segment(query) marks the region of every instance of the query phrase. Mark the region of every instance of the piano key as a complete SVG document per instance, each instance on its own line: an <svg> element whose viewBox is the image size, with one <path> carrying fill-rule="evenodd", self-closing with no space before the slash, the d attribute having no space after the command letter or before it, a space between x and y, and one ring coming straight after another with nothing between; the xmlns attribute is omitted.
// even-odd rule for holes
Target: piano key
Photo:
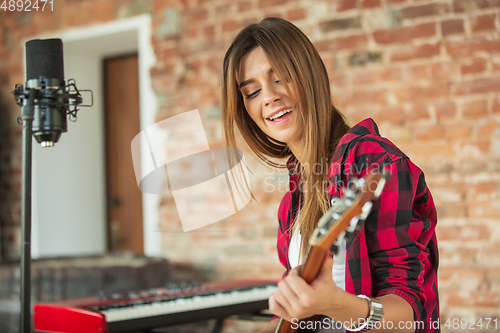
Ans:
<svg viewBox="0 0 500 333"><path fill-rule="evenodd" d="M201 309L242 303L246 303L266 299L277 290L277 286L267 286L264 288L254 288L244 291L231 291L227 293L217 293L213 295L200 296L200 295L187 298L181 297L164 302L154 302L151 304L139 304L128 307L110 308L100 312L105 315L107 322L112 322L140 318L146 315L153 316L191 311Z"/></svg>

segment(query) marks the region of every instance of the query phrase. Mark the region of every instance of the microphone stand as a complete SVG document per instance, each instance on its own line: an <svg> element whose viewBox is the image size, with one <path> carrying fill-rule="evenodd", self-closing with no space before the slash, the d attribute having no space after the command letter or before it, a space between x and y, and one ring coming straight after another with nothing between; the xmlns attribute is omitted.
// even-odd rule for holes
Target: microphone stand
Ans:
<svg viewBox="0 0 500 333"><path fill-rule="evenodd" d="M27 89L24 89L22 85L17 84L14 93L17 105L22 106L21 115L18 119L18 123L22 123L23 127L22 136L22 178L21 219L22 225L21 270L20 302L21 300L20 327L20 333L31 333L31 243L32 201L32 154L33 124L35 116L35 99L39 105L48 105L59 108L64 108L59 112L64 112L64 118L68 114L76 121L76 114L78 110L77 106L88 107L93 106L93 95L91 90L78 90L73 79L70 79L67 85L54 91L45 92L42 90L34 88L28 83ZM91 93L91 105L82 105L81 91L87 91ZM49 86L51 81L41 76L34 86L39 86L42 81L44 86ZM53 141L50 145L46 142L42 142L42 146L53 146Z"/></svg>
<svg viewBox="0 0 500 333"><path fill-rule="evenodd" d="M21 119L23 127L22 136L22 193L22 237L21 260L21 284L20 295L21 299L20 328L20 333L31 333L31 307L30 303L31 293L31 220L32 216L31 207L32 202L31 198L32 192L32 125L34 117L34 107L35 89L30 89L28 98L23 100L22 113Z"/></svg>
<svg viewBox="0 0 500 333"><path fill-rule="evenodd" d="M80 91L76 88L75 81L71 78L65 86L64 77L62 47L62 42L59 38L49 40L31 40L26 43L27 61L27 73L26 90L21 84L17 84L13 92L17 105L22 107L21 117L17 118L19 123L23 125L22 138L22 173L21 226L22 230L20 298L21 305L20 322L20 333L31 333L31 244L32 204L32 146L33 134L42 147L49 147L54 145L58 140L62 132L67 132L67 114L75 121L79 105L89 107L93 105L93 96L91 90L81 90L91 92L92 100L91 105L81 105L82 101Z"/></svg>

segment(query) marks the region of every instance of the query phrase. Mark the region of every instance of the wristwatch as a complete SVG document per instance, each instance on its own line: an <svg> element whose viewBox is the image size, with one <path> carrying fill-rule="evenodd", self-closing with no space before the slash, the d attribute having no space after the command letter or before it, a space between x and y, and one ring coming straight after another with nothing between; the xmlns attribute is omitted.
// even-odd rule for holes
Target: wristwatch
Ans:
<svg viewBox="0 0 500 333"><path fill-rule="evenodd" d="M383 305L377 300L364 295L358 295L359 298L362 298L367 300L369 308L369 312L368 316L365 320L360 326L353 328L345 328L348 330L354 332L365 332L374 328L378 322L382 319L384 312Z"/></svg>

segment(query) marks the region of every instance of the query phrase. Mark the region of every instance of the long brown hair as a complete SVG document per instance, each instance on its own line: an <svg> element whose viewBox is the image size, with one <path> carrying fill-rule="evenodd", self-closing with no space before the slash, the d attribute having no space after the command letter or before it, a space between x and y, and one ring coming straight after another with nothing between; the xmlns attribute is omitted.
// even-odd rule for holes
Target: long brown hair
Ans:
<svg viewBox="0 0 500 333"><path fill-rule="evenodd" d="M243 96L238 87L238 73L242 57L256 47L262 47L271 66L288 93L293 89L300 116L297 120L304 130L302 140L306 146L315 149L306 149L295 171L299 173L302 182L307 181L308 187L313 190L306 196L301 195L301 209L298 219L294 222L301 233L301 254L303 258L308 250L308 241L319 219L328 209L327 187L329 162L340 139L349 129L343 115L332 105L328 74L321 58L309 39L293 24L285 20L277 18L266 18L243 29L235 38L225 55L223 65L221 110L222 108L223 129L227 147L236 147L234 123L250 148L264 163L276 167L281 167L268 157L277 158L290 157L292 153L285 143L276 140L266 135L249 116L244 106ZM313 172L319 168L322 172Z"/></svg>

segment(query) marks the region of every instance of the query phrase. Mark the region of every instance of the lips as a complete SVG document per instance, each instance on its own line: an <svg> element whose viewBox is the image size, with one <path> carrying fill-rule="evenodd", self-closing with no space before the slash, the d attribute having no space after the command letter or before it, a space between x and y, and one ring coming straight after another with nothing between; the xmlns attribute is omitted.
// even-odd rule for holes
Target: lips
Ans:
<svg viewBox="0 0 500 333"><path fill-rule="evenodd" d="M281 126L289 122L290 118L291 120L293 116L293 110L289 108L284 108L286 109L280 111L280 112L276 113L272 116L271 117L275 120L272 120L268 118L266 120L268 125L273 126L271 127L277 126Z"/></svg>
<svg viewBox="0 0 500 333"><path fill-rule="evenodd" d="M285 108L281 108L270 114L266 119L273 122L274 121L293 111L291 107L283 107Z"/></svg>

